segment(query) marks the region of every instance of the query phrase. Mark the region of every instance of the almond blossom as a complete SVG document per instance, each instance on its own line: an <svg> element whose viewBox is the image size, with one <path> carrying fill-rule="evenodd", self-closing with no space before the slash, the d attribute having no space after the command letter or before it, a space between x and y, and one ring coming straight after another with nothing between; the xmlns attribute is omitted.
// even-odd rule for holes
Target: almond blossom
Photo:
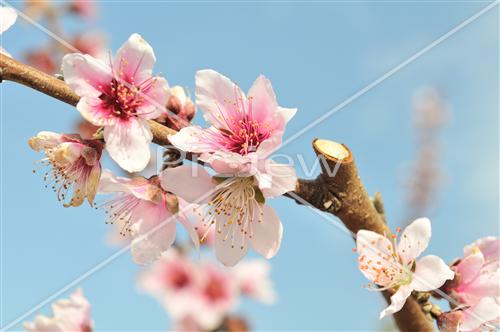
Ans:
<svg viewBox="0 0 500 332"><path fill-rule="evenodd" d="M456 273L456 279L447 287L446 292L461 303L467 305L476 305L483 297L500 297L500 287L499 283L500 277L500 239L493 237L486 237L478 240L464 248L464 257L451 267Z"/></svg>
<svg viewBox="0 0 500 332"><path fill-rule="evenodd" d="M226 77L212 70L201 70L196 73L196 105L202 109L205 120L211 124L210 128L203 129L197 125L184 128L174 135L170 136L170 140L173 145L182 150L201 154L199 159L206 162L219 173L226 174L251 175L255 177L262 192L268 196L278 196L295 188L296 178L293 168L279 164L267 159L272 152L279 147L286 124L298 110L280 107L277 102L276 97L269 80L262 75L257 78L246 96L236 84Z"/></svg>
<svg viewBox="0 0 500 332"><path fill-rule="evenodd" d="M90 205L93 204L101 172L100 160L103 146L101 142L97 140L84 140L77 134L59 134L42 130L37 136L33 137L29 140L29 144L32 149L38 152L43 150L47 156L39 162L43 165L42 166L52 168L44 174L44 179L47 183L46 187L50 186L57 194L59 201L63 201L65 207L81 205L86 198ZM73 189L72 197L66 202L70 195L68 192Z"/></svg>
<svg viewBox="0 0 500 332"><path fill-rule="evenodd" d="M391 297L391 304L379 314L381 318L399 311L413 291L430 291L438 288L444 284L446 280L452 280L455 274L438 256L430 255L420 258L417 262L416 258L426 249L431 237L431 224L429 219L421 218L414 221L402 232L400 241L397 245L394 237L392 241L386 237L372 231L364 230L357 231L357 247L359 268L364 275L376 285L381 287L377 290L396 289L395 293Z"/></svg>
<svg viewBox="0 0 500 332"><path fill-rule="evenodd" d="M17 19L17 13L15 9L11 7L6 7L0 6L0 35L2 34L14 24ZM2 54L10 57L11 55L1 47L0 48L0 54Z"/></svg>
<svg viewBox="0 0 500 332"><path fill-rule="evenodd" d="M211 227L215 227L215 250L217 258L225 265L232 266L244 257L250 246L266 258L271 258L279 251L283 230L281 222L277 214L269 205L265 204L266 193L260 189L258 181L253 176L228 178L212 177L203 167L183 165L178 167L167 169L161 173L162 185L170 191L187 201L196 205L193 210L198 215L203 226L208 232ZM283 193L289 190L281 187Z"/></svg>
<svg viewBox="0 0 500 332"><path fill-rule="evenodd" d="M152 135L147 120L156 118L161 115L168 100L168 83L164 78L152 75L152 69L156 60L152 47L138 34L132 34L118 51L114 59L106 63L89 55L85 55L76 53L65 55L63 59L62 69L66 83L81 97L77 107L83 117L94 125L105 127L103 132L107 150L113 159L124 169L130 172L142 171L147 165L150 159L150 152L149 145L152 140Z"/></svg>
<svg viewBox="0 0 500 332"><path fill-rule="evenodd" d="M146 264L155 260L174 243L176 236L176 219L182 224L191 236L193 242L198 243L198 236L190 223L179 210L179 202L175 196L162 189L159 179L155 176L149 179L138 177L131 179L117 177L108 171L104 171L100 181L99 193L117 193L114 197L100 206L107 209L108 218L107 223L113 224L118 223L121 227L121 234L131 236L131 251L134 261L139 264Z"/></svg>
<svg viewBox="0 0 500 332"><path fill-rule="evenodd" d="M91 317L91 308L90 304L83 294L82 290L78 289L67 299L60 300L52 304L53 316L51 317L40 315L36 316L34 322L28 322L23 325L24 329L29 332L91 332L93 329L93 323Z"/></svg>
<svg viewBox="0 0 500 332"><path fill-rule="evenodd" d="M184 88L180 86L175 86L170 89L170 96L167 103L165 112L162 115L157 121L164 123L169 127L176 130L179 130L189 125L195 114L195 107L193 103L187 94Z"/></svg>

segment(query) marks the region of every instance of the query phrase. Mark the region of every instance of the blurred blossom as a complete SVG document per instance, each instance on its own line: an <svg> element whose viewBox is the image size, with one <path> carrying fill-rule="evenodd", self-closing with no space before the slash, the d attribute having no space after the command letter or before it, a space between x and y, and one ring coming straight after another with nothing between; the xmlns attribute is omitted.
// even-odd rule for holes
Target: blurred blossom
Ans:
<svg viewBox="0 0 500 332"><path fill-rule="evenodd" d="M107 40L102 32L84 32L86 33L77 34L70 42L71 46L72 45L83 54L88 54L96 58L104 60L108 58L109 55L106 48Z"/></svg>
<svg viewBox="0 0 500 332"><path fill-rule="evenodd" d="M27 63L32 66L44 72L50 74L55 74L58 70L58 66L57 66L54 54L48 49L41 48L41 49L32 50L27 52L25 56Z"/></svg>
<svg viewBox="0 0 500 332"><path fill-rule="evenodd" d="M191 261L189 257L177 250L168 250L163 257L138 276L138 287L160 301L175 322L174 330L181 331L209 331L219 328L228 318L231 312L236 309L241 296L248 296L269 304L275 297L269 274L270 267L267 262L251 261L246 265L244 261L236 269L227 269L207 260L196 262Z"/></svg>
<svg viewBox="0 0 500 332"><path fill-rule="evenodd" d="M271 304L276 301L276 295L270 275L271 265L267 261L256 259L243 261L232 269L239 288L244 295L251 297L264 303Z"/></svg>
<svg viewBox="0 0 500 332"><path fill-rule="evenodd" d="M147 264L157 259L174 243L176 236L176 220L183 224L197 246L198 242L197 235L189 221L179 213L179 202L173 194L166 192L160 185L158 177L148 179L141 177L136 177L132 179L118 177L106 170L102 175L99 187L99 193L115 193L114 197L100 206L107 209L108 223L121 225L121 234L125 236L129 234L132 238L131 245L131 251L134 261L139 264Z"/></svg>
<svg viewBox="0 0 500 332"><path fill-rule="evenodd" d="M195 107L192 101L188 96L184 88L179 86L175 86L170 89L170 96L166 105L167 109L157 120L163 123L167 126L175 130L179 130L189 125L195 114Z"/></svg>
<svg viewBox="0 0 500 332"><path fill-rule="evenodd" d="M98 12L97 9L96 5L96 1L82 0L71 0L68 7L70 11L71 12L82 17L82 18L89 19L95 18Z"/></svg>
<svg viewBox="0 0 500 332"><path fill-rule="evenodd" d="M0 36L8 29L14 24L17 19L17 13L15 9L10 7L4 7L0 6ZM7 52L1 47L0 48L0 54L2 54L10 57L11 55Z"/></svg>
<svg viewBox="0 0 500 332"><path fill-rule="evenodd" d="M37 20L44 16L49 12L53 10L51 2L48 0L25 0L24 2L25 10L24 8L24 13L33 19Z"/></svg>
<svg viewBox="0 0 500 332"><path fill-rule="evenodd" d="M33 322L27 322L23 324L24 329L29 332L92 332L93 328L93 323L91 317L91 308L90 304L84 296L82 290L78 289L67 299L60 300L52 304L53 316L38 315Z"/></svg>
<svg viewBox="0 0 500 332"><path fill-rule="evenodd" d="M61 134L44 131L29 140L29 144L32 149L38 152L42 150L47 156L39 162L44 167L51 168L44 175L44 179L47 183L57 194L59 200L65 202L69 196L68 192L73 189L72 197L68 203L64 203L65 207L81 205L86 197L90 205L93 204L101 172L100 160L103 147L102 143L98 140L84 140L77 134Z"/></svg>
<svg viewBox="0 0 500 332"><path fill-rule="evenodd" d="M448 280L453 279L455 273L438 257L431 254L416 260L427 247L431 237L431 224L428 218L420 218L412 222L402 233L399 243L396 245L395 237L391 239L377 233L366 230L358 231L356 238L359 268L364 275L376 285L381 287L375 289L380 291L393 288L397 290L391 297L391 304L381 312L380 318L400 311L413 290L425 292L439 288Z"/></svg>

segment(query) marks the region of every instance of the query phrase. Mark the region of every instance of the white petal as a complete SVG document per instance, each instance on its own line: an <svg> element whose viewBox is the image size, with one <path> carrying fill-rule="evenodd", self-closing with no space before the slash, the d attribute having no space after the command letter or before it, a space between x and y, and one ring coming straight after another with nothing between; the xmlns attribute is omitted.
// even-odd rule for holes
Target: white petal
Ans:
<svg viewBox="0 0 500 332"><path fill-rule="evenodd" d="M278 107L278 112L280 116L283 120L286 123L292 119L295 115L297 112L297 108L290 108Z"/></svg>
<svg viewBox="0 0 500 332"><path fill-rule="evenodd" d="M246 98L240 88L228 78L213 70L201 70L196 73L195 81L196 87L196 105L203 111L205 120L209 122L214 126L218 128L225 128L227 127L222 117L231 116L232 111L236 108L235 104L241 105L242 103L246 103Z"/></svg>
<svg viewBox="0 0 500 332"><path fill-rule="evenodd" d="M207 202L213 196L216 185L207 171L202 167L192 164L194 165L184 165L177 167L165 169L160 175L162 188L171 192L190 203L201 204Z"/></svg>
<svg viewBox="0 0 500 332"><path fill-rule="evenodd" d="M0 7L0 34L1 34L11 27L15 22L17 18L17 13L15 9L11 7Z"/></svg>
<svg viewBox="0 0 500 332"><path fill-rule="evenodd" d="M207 129L203 129L198 126L189 126L184 128L183 128L177 133L173 135L169 136L170 142L177 148L183 151L187 151L197 153L212 152L216 152L220 148L210 143L210 139L207 139L207 135L212 134L213 130L212 128Z"/></svg>
<svg viewBox="0 0 500 332"><path fill-rule="evenodd" d="M257 78L250 89L248 93L248 99L252 104L252 115L254 119L260 122L264 122L266 119L270 119L276 116L276 112L278 111L278 105L275 94L270 81L264 76L260 74Z"/></svg>
<svg viewBox="0 0 500 332"><path fill-rule="evenodd" d="M290 166L277 163L271 160L267 160L261 164L259 168L261 171L256 176L260 188L265 197L276 197L284 194L287 192L295 190L297 178L294 168Z"/></svg>
<svg viewBox="0 0 500 332"><path fill-rule="evenodd" d="M113 160L117 162L120 167L130 172L135 172L142 171L148 164L150 160L150 150L149 145L153 139L151 132L147 123L131 117L127 122L119 122L113 126L104 128L104 137L106 144L106 148Z"/></svg>
<svg viewBox="0 0 500 332"><path fill-rule="evenodd" d="M82 97L91 97L98 98L103 93L102 86L108 86L112 80L111 69L109 65L98 59L86 54L72 53L64 56L62 62L62 70L65 82L74 90L76 94Z"/></svg>
<svg viewBox="0 0 500 332"><path fill-rule="evenodd" d="M372 281L376 280L379 272L371 268L361 268L364 266L371 260L373 263L380 262L380 267L386 267L392 270L395 263L393 256L393 244L385 237L372 231L364 230L357 231L356 240L357 251L359 255L359 259L358 259L360 270L365 276L368 279Z"/></svg>
<svg viewBox="0 0 500 332"><path fill-rule="evenodd" d="M113 68L117 76L128 82L138 86L144 81L152 76L152 70L156 60L153 49L138 33L134 33L129 38L121 47L115 56L113 64Z"/></svg>
<svg viewBox="0 0 500 332"><path fill-rule="evenodd" d="M404 305L408 297L411 295L412 289L409 285L403 285L405 286L400 286L396 293L391 296L391 304L385 309L380 313L379 319L381 319L388 315L394 314L395 313L399 311Z"/></svg>
<svg viewBox="0 0 500 332"><path fill-rule="evenodd" d="M404 265L407 265L413 261L426 249L430 240L431 236L431 224L429 219L425 218L419 218L414 221L409 225L406 228L401 235L400 241L398 245L398 253L401 258Z"/></svg>
<svg viewBox="0 0 500 332"><path fill-rule="evenodd" d="M429 291L437 289L443 285L446 280L452 280L454 277L454 273L441 258L433 255L429 255L424 257L416 262L416 267L411 284L412 288L418 291Z"/></svg>
<svg viewBox="0 0 500 332"><path fill-rule="evenodd" d="M252 236L250 240L253 248L263 256L268 259L273 257L279 250L283 233L283 228L278 216L271 206L260 204L263 213L262 218L256 208L251 225L251 232ZM259 203L253 203L257 205Z"/></svg>
<svg viewBox="0 0 500 332"><path fill-rule="evenodd" d="M139 223L138 226L140 229L139 236L135 237L131 244L131 252L134 262L142 265L151 263L158 259L174 242L176 237L176 225L175 220L170 220L171 216L169 218L156 225L152 224L148 226L145 225L144 221Z"/></svg>
<svg viewBox="0 0 500 332"><path fill-rule="evenodd" d="M215 250L218 260L227 266L233 266L244 257L248 250L248 244L245 235L241 232L237 226L233 224L231 227L232 231L228 231L227 227L221 226L228 223L228 217L224 215L217 216L216 226L214 225L217 229L221 229L221 232L216 231L215 236Z"/></svg>

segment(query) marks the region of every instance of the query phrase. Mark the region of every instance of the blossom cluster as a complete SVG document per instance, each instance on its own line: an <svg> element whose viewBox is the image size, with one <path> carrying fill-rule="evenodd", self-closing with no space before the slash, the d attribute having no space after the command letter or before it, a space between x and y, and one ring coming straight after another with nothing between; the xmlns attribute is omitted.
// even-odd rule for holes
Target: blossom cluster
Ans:
<svg viewBox="0 0 500 332"><path fill-rule="evenodd" d="M140 274L138 281L139 288L154 297L162 304L169 315L173 319L177 331L211 331L220 326L223 321L237 306L242 295L269 304L274 303L275 295L272 283L269 277L270 265L263 260L255 259L242 262L232 269L224 268L207 259L199 261L191 259L177 250L171 249L145 271Z"/></svg>

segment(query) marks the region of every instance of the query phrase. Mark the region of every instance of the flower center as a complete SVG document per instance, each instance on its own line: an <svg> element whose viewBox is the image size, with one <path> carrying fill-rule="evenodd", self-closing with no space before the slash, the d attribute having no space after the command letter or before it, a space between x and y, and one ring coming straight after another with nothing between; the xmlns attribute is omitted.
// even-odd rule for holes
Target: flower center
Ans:
<svg viewBox="0 0 500 332"><path fill-rule="evenodd" d="M234 119L230 124L231 131L221 130L222 134L225 138L228 150L243 155L256 151L261 142L269 138L271 134L269 130L264 130L263 126L257 121L253 120L247 115L238 120Z"/></svg>
<svg viewBox="0 0 500 332"><path fill-rule="evenodd" d="M253 222L262 222L263 217L263 213L257 198L261 195L258 188L254 187L254 177L238 177L230 180L226 183L223 182L222 186L212 197L208 204L194 209L201 218L202 226L206 230L200 241L203 242L209 231L211 226L215 224L217 232L224 235L223 240L230 240L233 248L238 244L242 250L245 243L236 243L236 238L243 239L248 236L250 239L253 235L252 226Z"/></svg>
<svg viewBox="0 0 500 332"><path fill-rule="evenodd" d="M139 88L132 84L126 84L113 79L110 83L108 91L102 94L100 97L108 107L112 109L113 115L122 119L126 120L133 116L135 116L137 112L137 108L144 102L144 98Z"/></svg>
<svg viewBox="0 0 500 332"><path fill-rule="evenodd" d="M212 277L207 284L204 290L204 292L207 297L211 302L215 302L219 300L224 299L226 296L226 291L224 287L222 285L222 281L216 278Z"/></svg>

